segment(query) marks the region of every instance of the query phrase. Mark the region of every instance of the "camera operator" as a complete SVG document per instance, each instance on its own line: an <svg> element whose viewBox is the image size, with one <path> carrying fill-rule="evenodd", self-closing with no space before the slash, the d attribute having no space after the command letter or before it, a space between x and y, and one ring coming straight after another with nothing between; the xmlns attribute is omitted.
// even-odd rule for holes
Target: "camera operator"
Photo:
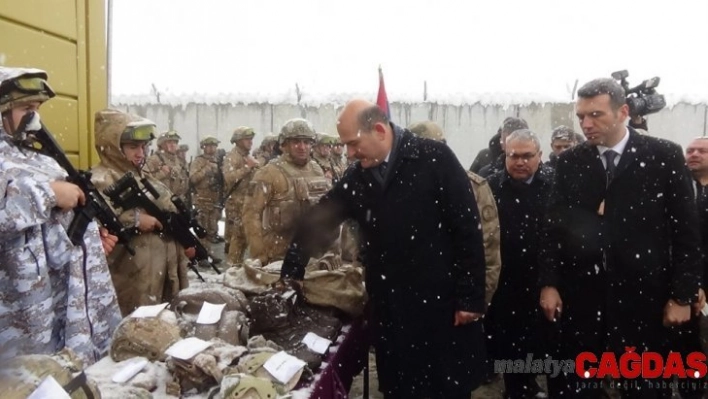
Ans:
<svg viewBox="0 0 708 399"><path fill-rule="evenodd" d="M648 131L648 125L645 116L649 114L657 112L664 108L666 104L664 96L655 92L660 82L660 77L655 77L645 80L641 84L631 89L627 80L629 73L625 70L612 73L612 78L618 81L624 90L626 97L626 102L629 108L629 126L644 132Z"/></svg>

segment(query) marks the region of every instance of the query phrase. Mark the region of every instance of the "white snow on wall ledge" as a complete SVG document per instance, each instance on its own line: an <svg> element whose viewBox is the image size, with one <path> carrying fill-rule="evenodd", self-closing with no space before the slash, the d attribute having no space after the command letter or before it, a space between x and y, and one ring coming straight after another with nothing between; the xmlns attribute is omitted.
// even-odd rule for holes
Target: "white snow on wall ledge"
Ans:
<svg viewBox="0 0 708 399"><path fill-rule="evenodd" d="M280 93L231 93L209 94L194 93L188 94L161 94L158 99L155 94L126 94L113 96L110 104L121 105L154 105L158 104L185 107L189 104L221 105L254 104L270 104L275 105L284 104L317 107L326 104L337 106L343 105L348 101L355 98L366 98L374 100L376 96L376 92L324 93L301 93L300 102L294 89ZM418 104L423 103L458 106L480 104L484 106L500 106L507 108L514 105L523 106L534 104L565 103L574 103L571 99L536 93L452 93L438 96L430 95L425 102L421 96L389 96L389 103ZM682 103L694 105L703 104L708 104L708 95L692 94L665 94L667 107L671 108L677 104Z"/></svg>

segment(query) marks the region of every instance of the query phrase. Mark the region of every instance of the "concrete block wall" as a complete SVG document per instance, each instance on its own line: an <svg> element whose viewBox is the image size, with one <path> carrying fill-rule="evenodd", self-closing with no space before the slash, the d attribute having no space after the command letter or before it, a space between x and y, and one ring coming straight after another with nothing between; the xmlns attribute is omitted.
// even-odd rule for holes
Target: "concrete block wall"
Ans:
<svg viewBox="0 0 708 399"><path fill-rule="evenodd" d="M190 103L186 105L149 104L145 105L115 104L115 108L138 114L156 122L160 131L171 129L177 130L183 138L183 142L190 146L190 156L198 155L198 142L207 135L214 135L222 141L221 148L230 149L229 139L235 127L244 125L253 127L258 134L255 139L254 147L258 145L264 134L279 131L282 124L290 118L301 117L309 119L318 131L336 134L336 117L342 105L325 104L318 107L301 105L260 103L256 104L200 104ZM574 127L580 133L572 103L553 103L522 105L457 105L430 103L391 103L392 118L395 123L405 126L417 121L432 120L441 125L446 134L447 141L465 168L470 165L479 150L486 148L489 140L506 116L516 116L526 119L531 129L539 135L546 160L550 151L550 133L554 127L562 124ZM650 134L671 140L685 146L692 138L708 134L708 107L704 104L680 103L648 117Z"/></svg>

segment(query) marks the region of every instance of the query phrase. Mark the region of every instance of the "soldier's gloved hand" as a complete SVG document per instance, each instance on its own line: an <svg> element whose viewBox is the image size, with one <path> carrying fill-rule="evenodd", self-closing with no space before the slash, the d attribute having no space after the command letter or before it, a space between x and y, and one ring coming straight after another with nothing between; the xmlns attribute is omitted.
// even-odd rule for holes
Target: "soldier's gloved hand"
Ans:
<svg viewBox="0 0 708 399"><path fill-rule="evenodd" d="M137 227L139 231L145 233L163 229L163 227L159 221L154 217L144 213L139 214L139 222L136 227Z"/></svg>
<svg viewBox="0 0 708 399"><path fill-rule="evenodd" d="M55 181L50 183L50 187L53 191L55 195L58 207L64 211L70 210L74 208L79 204L84 205L85 203L85 196L82 190L77 185L63 181Z"/></svg>
<svg viewBox="0 0 708 399"><path fill-rule="evenodd" d="M118 240L117 236L110 234L107 229L103 227L99 227L100 238L101 238L103 248L106 255L109 255L115 247Z"/></svg>

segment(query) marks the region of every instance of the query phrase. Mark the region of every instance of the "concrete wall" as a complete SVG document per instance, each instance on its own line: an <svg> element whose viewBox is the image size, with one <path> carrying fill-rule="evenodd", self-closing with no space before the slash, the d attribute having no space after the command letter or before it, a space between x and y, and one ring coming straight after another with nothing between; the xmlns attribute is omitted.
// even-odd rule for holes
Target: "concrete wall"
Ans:
<svg viewBox="0 0 708 399"><path fill-rule="evenodd" d="M290 118L301 117L309 119L319 131L336 134L336 116L341 108L331 104L314 107L284 104L192 104L183 107L160 104L140 105L116 104L116 108L146 117L157 123L160 130L176 129L183 138L182 142L190 145L190 155L197 155L199 140L208 135L215 135L222 141L221 148L230 148L229 140L234 127L244 125L253 127L258 134L254 144L258 144L265 133L278 132L283 123ZM392 118L395 123L405 126L411 123L430 119L441 125L445 132L449 144L454 150L462 164L467 167L472 163L478 151L484 148L505 117L516 116L526 119L531 129L540 136L545 160L550 152L550 132L554 127L562 124L572 126L580 132L575 116L573 104L552 103L517 106L483 105L477 104L460 106L430 103L407 104L391 103ZM708 107L702 104L698 105L681 103L649 116L649 128L652 135L672 140L684 146L694 137L707 134Z"/></svg>

